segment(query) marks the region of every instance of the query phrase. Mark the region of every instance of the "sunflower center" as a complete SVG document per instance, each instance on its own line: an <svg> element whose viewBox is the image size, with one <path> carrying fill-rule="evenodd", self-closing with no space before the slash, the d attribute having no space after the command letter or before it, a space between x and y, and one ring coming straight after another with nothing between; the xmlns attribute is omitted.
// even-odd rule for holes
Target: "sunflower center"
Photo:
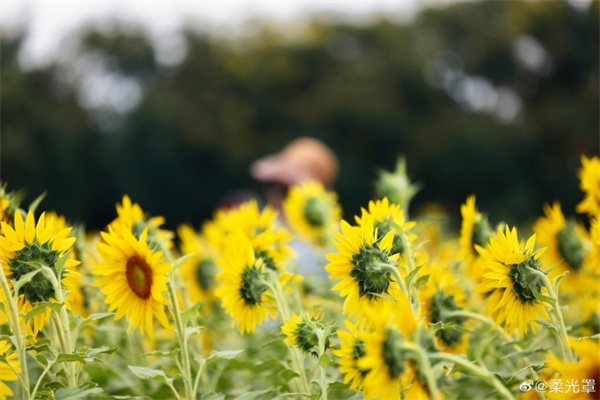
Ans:
<svg viewBox="0 0 600 400"><path fill-rule="evenodd" d="M576 224L574 220L569 220L561 230L557 234L558 249L560 254L572 269L577 270L580 268L584 261L583 244L581 239L577 233L576 228Z"/></svg>
<svg viewBox="0 0 600 400"><path fill-rule="evenodd" d="M370 245L364 244L361 248L358 254L354 254L352 261L356 267L350 272L350 276L357 282L359 289L360 297L365 296L370 300L377 295L380 295L387 292L390 282L390 272L380 267L381 263L388 263L388 255L376 245Z"/></svg>
<svg viewBox="0 0 600 400"><path fill-rule="evenodd" d="M9 279L18 280L25 275L38 269L42 266L46 266L52 270L58 279L59 277L56 270L56 264L60 258L59 252L51 248L51 244L48 242L41 244L35 242L31 244L26 244L24 248L16 252L15 257L9 261L10 274ZM32 277L30 281L24 284L20 289L18 295L24 295L25 300L29 300L31 304L48 301L56 295L51 281L42 273L38 273Z"/></svg>
<svg viewBox="0 0 600 400"><path fill-rule="evenodd" d="M293 332L296 336L296 344L303 352L318 356L318 337L315 331L306 323L303 322L298 325L297 329ZM326 350L329 346L329 338L326 337L325 348Z"/></svg>
<svg viewBox="0 0 600 400"><path fill-rule="evenodd" d="M398 254L403 255L405 251L405 246L401 236L399 233L403 230L400 226L391 219L387 219L379 221L375 221L374 226L377 230L378 234L378 238L381 238L388 234L390 231L395 230L392 248L391 249L391 254Z"/></svg>
<svg viewBox="0 0 600 400"><path fill-rule="evenodd" d="M317 227L321 227L326 223L329 212L329 206L328 202L322 199L312 197L307 199L304 205L303 210L304 215L310 225Z"/></svg>
<svg viewBox="0 0 600 400"><path fill-rule="evenodd" d="M275 263L275 260L269 255L268 250L263 250L259 251L255 250L255 256L257 259L261 259L265 267L270 269L274 271L278 271L278 269Z"/></svg>
<svg viewBox="0 0 600 400"><path fill-rule="evenodd" d="M492 235L492 231L490 227L487 218L483 216L473 224L473 231L471 239L473 248L477 245L484 247L487 245Z"/></svg>
<svg viewBox="0 0 600 400"><path fill-rule="evenodd" d="M536 275L529 271L530 268L538 271L540 270L538 262L533 257L529 257L528 259L521 263L512 266L508 274L511 278L513 282L513 290L519 300L523 303L532 303L536 300L535 293L541 293L541 289L543 286L542 280Z"/></svg>
<svg viewBox="0 0 600 400"><path fill-rule="evenodd" d="M393 379L396 378L405 371L406 363L406 352L397 346L402 343L403 339L401 335L398 331L389 328L386 332L386 337L383 343L383 353L384 361L387 367L389 377Z"/></svg>
<svg viewBox="0 0 600 400"><path fill-rule="evenodd" d="M196 280L200 287L205 291L210 289L212 280L214 276L213 271L215 271L215 262L211 259L203 259L197 263L196 270Z"/></svg>
<svg viewBox="0 0 600 400"><path fill-rule="evenodd" d="M247 267L241 275L241 285L239 292L243 300L247 305L251 306L262 303L262 295L267 289L267 288L262 278L261 270L253 266L251 267Z"/></svg>
<svg viewBox="0 0 600 400"><path fill-rule="evenodd" d="M153 281L152 270L145 260L139 256L135 255L128 259L126 266L126 275L130 287L137 296L143 299L148 299L151 294L151 290Z"/></svg>
<svg viewBox="0 0 600 400"><path fill-rule="evenodd" d="M462 326L464 319L460 317L442 318L442 314L444 311L449 312L461 309L456 304L454 297L446 294L441 291L437 291L432 297L431 302L431 322L435 324L439 322L453 323ZM436 336L447 346L451 346L461 341L462 337L462 331L451 329L440 329L436 332Z"/></svg>
<svg viewBox="0 0 600 400"><path fill-rule="evenodd" d="M352 348L352 354L353 360L357 361L366 355L365 345L363 340L359 338L355 338L355 342ZM359 369L357 365L357 369L359 373L363 377L367 375L370 370L364 370L360 368Z"/></svg>

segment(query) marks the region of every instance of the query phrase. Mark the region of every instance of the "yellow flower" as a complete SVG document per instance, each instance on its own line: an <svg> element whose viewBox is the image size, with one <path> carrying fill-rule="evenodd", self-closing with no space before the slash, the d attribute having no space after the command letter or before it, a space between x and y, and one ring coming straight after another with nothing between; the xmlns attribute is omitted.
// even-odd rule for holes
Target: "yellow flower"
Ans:
<svg viewBox="0 0 600 400"><path fill-rule="evenodd" d="M93 274L101 277L93 284L102 287L101 292L106 295L105 303L109 305L109 311L116 310L115 321L126 315L129 321L129 331L138 327L143 336L146 331L151 338L153 334L153 313L164 328L169 326L163 307L168 304L165 294L167 290L168 278L167 274L173 266L160 262L163 256L161 251L154 252L148 248L147 238L148 228L143 229L138 240L126 226L122 225L114 228L109 226L109 232L100 232L104 241L98 243L98 248L106 262L93 265Z"/></svg>
<svg viewBox="0 0 600 400"><path fill-rule="evenodd" d="M4 341L0 341L0 356L7 358L4 360L0 360L0 400L6 400L7 396L13 396L14 394L9 386L3 382L16 381L18 378L14 371L20 373L21 371L19 362L17 359L17 353L15 352L7 354L10 349L10 346L8 342L3 340Z"/></svg>
<svg viewBox="0 0 600 400"><path fill-rule="evenodd" d="M371 330L363 335L365 355L358 360L358 367L362 370L367 371L363 384L365 397L369 399L373 398L391 400L400 400L400 390L410 390L413 385L420 384L418 376L414 371L414 364L409 359L409 354L404 348L417 346L409 339L416 327L415 321L411 318L407 318L409 303L405 295L406 300L397 304L389 303L377 310L369 310L369 321L371 321Z"/></svg>
<svg viewBox="0 0 600 400"><path fill-rule="evenodd" d="M566 398L574 400L588 400L597 399L600 391L600 341L597 339L571 339L570 342L571 347L577 359L574 363L562 360L551 353L548 359L546 366L551 370L555 372L550 379L556 379L560 382L563 389L561 393L549 391L544 393L548 399L555 400L562 400ZM568 383L574 383L579 392L570 391L568 395L566 393ZM587 387L588 391L583 389Z"/></svg>
<svg viewBox="0 0 600 400"><path fill-rule="evenodd" d="M534 224L534 230L537 234L538 242L542 245L547 246L548 250L542 255L542 260L545 265L553 269L552 276L561 274L565 271L570 271L571 275L580 271L585 262L587 255L589 254L590 246L586 237L585 228L578 224L573 220L566 220L561 210L560 203L556 202L553 206L544 205L545 217L539 218ZM566 280L571 278L568 274Z"/></svg>
<svg viewBox="0 0 600 400"><path fill-rule="evenodd" d="M347 331L338 330L337 334L341 341L340 348L333 351L334 355L340 358L340 371L344 376L344 383L350 382L350 389L356 391L363 391L366 398L370 398L370 392L363 387L364 378L368 374L369 370L361 369L358 364L359 360L363 358L366 354L364 346L364 341L363 337L365 333L363 330L359 330L354 324L346 319L345 324Z"/></svg>
<svg viewBox="0 0 600 400"><path fill-rule="evenodd" d="M109 224L116 230L117 225L124 225L134 234L136 238L139 238L143 230L147 229L152 239L155 236L166 244L170 248L172 244L173 233L167 230L159 229L160 225L164 224L165 218L161 216L151 217L146 215L138 203L133 203L128 195L124 195L121 204L116 203L117 218Z"/></svg>
<svg viewBox="0 0 600 400"><path fill-rule="evenodd" d="M0 238L0 260L6 276L16 282L25 275L34 271L43 265L51 269L67 291L74 292L80 274L71 269L80 263L78 261L67 257L76 239L68 236L72 228L57 229L53 218L47 218L45 213L42 213L36 225L33 213L29 211L24 222L20 212L16 212L14 219L14 228L3 222L1 223L2 231ZM28 282L22 286L17 294L20 313L25 313L34 308L37 303L44 302L56 302L55 293L52 283L43 272L39 272ZM51 310L49 308L46 312L39 314L33 318L32 326L27 331L35 335L41 330L50 315ZM72 295L67 295L65 299L66 305L70 310ZM59 275L60 264L64 265Z"/></svg>
<svg viewBox="0 0 600 400"><path fill-rule="evenodd" d="M486 246L492 234L493 233L485 216L478 212L475 206L475 196L472 195L467 198L466 204L461 205L462 225L461 223L460 244L461 247L458 256L463 259L468 275L478 279L480 276L482 268L479 256L475 249L475 245Z"/></svg>
<svg viewBox="0 0 600 400"><path fill-rule="evenodd" d="M435 324L441 322L448 324L451 323L462 327L465 319L458 317L445 317L443 312L450 312L459 310L465 307L466 299L465 288L460 284L459 279L453 272L448 265L434 261L426 265L420 270L419 274L424 276L429 275L427 283L419 289L419 298L421 305L421 309L425 318L428 323ZM465 355L467 344L467 333L457 330L444 330L440 329L435 332L435 339L437 347L444 351Z"/></svg>
<svg viewBox="0 0 600 400"><path fill-rule="evenodd" d="M600 212L600 159L596 156L589 158L582 155L581 158L582 168L577 172L580 180L580 187L585 195L584 199L576 207L576 211L579 213L584 213L590 216L597 216Z"/></svg>
<svg viewBox="0 0 600 400"><path fill-rule="evenodd" d="M214 292L215 278L217 267L214 254L209 244L195 232L191 226L187 225L180 225L177 231L181 244L181 252L184 254L191 254L191 257L181 265L181 269L183 280L187 287L191 301L194 303L201 301L208 301L212 300Z"/></svg>
<svg viewBox="0 0 600 400"><path fill-rule="evenodd" d="M308 181L298 185L291 187L285 200L283 206L288 223L297 234L309 242L323 247L328 241L331 234L341 217L342 210L337 201L337 195L332 192L328 192L321 183L314 181Z"/></svg>
<svg viewBox="0 0 600 400"><path fill-rule="evenodd" d="M291 319L286 320L285 324L281 327L281 331L287 336L284 341L288 346L297 348L306 354L311 354L317 358L319 355L319 340L317 330L322 332L324 351L330 348L330 342L329 338L331 335L322 323L319 315L303 315L299 316L292 312Z"/></svg>
<svg viewBox="0 0 600 400"><path fill-rule="evenodd" d="M228 237L240 231L250 240L256 257L262 259L266 267L275 270L280 271L293 255L293 251L289 244L291 238L289 232L277 224L278 213L268 205L261 212L256 201L252 200L243 204L239 208L223 212L218 212L214 218L215 225L209 226L212 230L209 235L209 241L224 255L228 250Z"/></svg>
<svg viewBox="0 0 600 400"><path fill-rule="evenodd" d="M376 307L401 296L400 286L387 267L391 266L395 268L395 263L399 256L398 254L390 255L395 234L394 230L389 231L383 238L378 239L377 231L374 227L374 219L369 215L364 215L361 220L362 226L351 226L342 219L341 224L342 233L334 232L337 240L333 242L338 251L327 256L330 263L325 268L330 274L330 279L342 279L332 289L332 291L339 290L342 297L346 297L343 308L344 314L349 313L352 317L357 311L361 316L367 307L372 306Z"/></svg>
<svg viewBox="0 0 600 400"><path fill-rule="evenodd" d="M486 270L482 275L482 281L473 290L482 293L492 292L488 299L485 312L496 319L495 328L504 322L506 331L511 335L516 327L521 337L526 334L529 325L535 334L535 324L529 324L540 318L549 319L544 304L536 298L536 294L549 295L541 279L534 271L542 272L538 261L545 248L534 253L536 235L531 236L525 245L519 242L516 227L511 230L507 226L505 232L500 228L485 249L477 245L476 249L485 261Z"/></svg>
<svg viewBox="0 0 600 400"><path fill-rule="evenodd" d="M417 224L414 222L408 222L405 220L404 213L399 204L390 203L387 197L382 198L384 199L373 201L369 201L368 210L362 208L362 213L361 218L356 217L357 224L362 226L362 221L368 216L372 217L374 227L377 231L377 239L381 239L393 230L394 232L393 244L391 250L391 254L399 254L401 260L406 258L406 248L416 239L416 235L407 232ZM406 265L406 262L399 262Z"/></svg>
<svg viewBox="0 0 600 400"><path fill-rule="evenodd" d="M224 269L215 277L222 283L215 291L216 296L222 300L222 306L233 319L232 326L236 324L238 329L242 334L254 332L255 326L262 323L269 315L274 316L275 312L273 308L274 304L271 293L268 289L265 282L267 278L264 273L267 267L261 258L256 257L250 240L243 233L232 234L228 241L228 250L219 264Z"/></svg>

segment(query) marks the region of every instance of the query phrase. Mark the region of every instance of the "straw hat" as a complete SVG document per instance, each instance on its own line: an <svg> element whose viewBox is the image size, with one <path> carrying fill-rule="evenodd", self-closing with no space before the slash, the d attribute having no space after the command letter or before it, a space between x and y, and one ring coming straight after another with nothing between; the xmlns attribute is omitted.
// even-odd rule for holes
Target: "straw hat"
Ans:
<svg viewBox="0 0 600 400"><path fill-rule="evenodd" d="M251 165L251 176L259 181L280 183L290 186L311 179L320 181L324 186L329 187L333 184L337 177L339 166L338 159L334 152L319 140L307 137L301 137L289 143L281 152L260 158Z"/></svg>

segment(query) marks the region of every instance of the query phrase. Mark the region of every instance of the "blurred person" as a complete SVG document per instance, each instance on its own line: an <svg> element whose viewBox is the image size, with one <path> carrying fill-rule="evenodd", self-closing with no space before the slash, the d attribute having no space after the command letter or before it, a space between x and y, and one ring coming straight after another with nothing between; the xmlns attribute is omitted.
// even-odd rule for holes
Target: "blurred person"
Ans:
<svg viewBox="0 0 600 400"><path fill-rule="evenodd" d="M311 179L322 183L326 188L330 188L336 180L339 172L339 161L335 153L321 141L310 137L301 137L294 140L287 145L278 153L265 156L253 162L250 168L251 177L259 181L271 184L267 197L268 202L280 211L289 187Z"/></svg>

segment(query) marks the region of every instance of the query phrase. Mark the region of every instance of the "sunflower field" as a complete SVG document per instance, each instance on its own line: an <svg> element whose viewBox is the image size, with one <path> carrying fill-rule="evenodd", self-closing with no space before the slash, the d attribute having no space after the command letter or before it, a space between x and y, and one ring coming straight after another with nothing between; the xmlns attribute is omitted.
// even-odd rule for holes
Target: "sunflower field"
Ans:
<svg viewBox="0 0 600 400"><path fill-rule="evenodd" d="M443 214L430 213L411 220L408 213L410 200L418 189L408 178L401 160L396 171L383 172L376 183L377 195L351 220L343 220L337 195L313 180L291 187L280 210L251 200L233 208L219 209L201 226L182 225L174 232L162 228L164 217L149 215L126 194L116 206L115 216L100 233L69 224L64 217L44 208L41 197L29 205L22 204L21 195L4 185L0 189L0 298L0 400L11 399L355 399L599 399L600 381L600 159L582 155L578 176L582 199L575 210L563 210L559 202L546 204L533 226L511 226L478 209L475 195L469 196L459 210L463 219L460 232L448 231Z"/></svg>

